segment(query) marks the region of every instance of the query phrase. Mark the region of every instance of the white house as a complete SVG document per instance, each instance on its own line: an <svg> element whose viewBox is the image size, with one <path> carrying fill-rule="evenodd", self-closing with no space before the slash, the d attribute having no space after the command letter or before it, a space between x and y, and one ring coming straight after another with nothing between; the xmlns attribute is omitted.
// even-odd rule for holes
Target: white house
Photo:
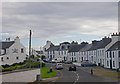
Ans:
<svg viewBox="0 0 120 84"><path fill-rule="evenodd" d="M102 41L101 39L98 49L97 47L97 62L96 60L97 63L96 64L100 66L105 66L106 64L105 60L106 62L106 48L105 47L111 42L111 38L107 37L109 38L105 37L103 39L102 37Z"/></svg>
<svg viewBox="0 0 120 84"><path fill-rule="evenodd" d="M49 60L56 60L57 58L61 58L58 54L59 46L52 46L46 50L46 58Z"/></svg>
<svg viewBox="0 0 120 84"><path fill-rule="evenodd" d="M84 47L79 50L78 61L78 62L82 62L84 60L89 60L88 56L89 58L88 54L88 50L93 46L90 44L86 44Z"/></svg>
<svg viewBox="0 0 120 84"><path fill-rule="evenodd" d="M51 41L47 41L44 47L43 48L43 52L45 55L45 51L52 46L54 46L54 45Z"/></svg>
<svg viewBox="0 0 120 84"><path fill-rule="evenodd" d="M89 44L85 42L80 43L82 44L72 44L68 51L68 60L74 62L74 61L79 62L81 58L80 57L80 52L79 54L80 48L81 50L84 46L85 48L85 45Z"/></svg>
<svg viewBox="0 0 120 84"><path fill-rule="evenodd" d="M43 50L37 51L39 50L32 49L32 55L37 56L39 56L44 55Z"/></svg>
<svg viewBox="0 0 120 84"><path fill-rule="evenodd" d="M18 36L13 40L15 41L10 41L10 38L7 38L6 41L4 41L0 42L1 47L0 48L0 60L1 58L0 62L1 64L0 65L5 65L6 64L10 65L14 63L16 63L23 62L26 58L26 49L20 42L20 40Z"/></svg>
<svg viewBox="0 0 120 84"><path fill-rule="evenodd" d="M60 58L64 61L68 59L68 51L71 45L69 42L64 42L59 44L61 45L60 46L58 51L59 57L62 57Z"/></svg>
<svg viewBox="0 0 120 84"><path fill-rule="evenodd" d="M104 67L112 69L116 69L120 68L120 41L118 41L110 47L107 51L106 54L107 52L106 59L106 66Z"/></svg>

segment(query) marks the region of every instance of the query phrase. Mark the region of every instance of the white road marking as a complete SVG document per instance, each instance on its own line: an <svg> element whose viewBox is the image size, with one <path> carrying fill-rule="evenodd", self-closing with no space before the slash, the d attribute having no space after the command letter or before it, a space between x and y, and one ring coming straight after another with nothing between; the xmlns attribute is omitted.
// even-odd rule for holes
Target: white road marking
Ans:
<svg viewBox="0 0 120 84"><path fill-rule="evenodd" d="M77 84L75 83L79 80L79 76L77 72L73 72L77 75L77 78L75 82L72 84Z"/></svg>

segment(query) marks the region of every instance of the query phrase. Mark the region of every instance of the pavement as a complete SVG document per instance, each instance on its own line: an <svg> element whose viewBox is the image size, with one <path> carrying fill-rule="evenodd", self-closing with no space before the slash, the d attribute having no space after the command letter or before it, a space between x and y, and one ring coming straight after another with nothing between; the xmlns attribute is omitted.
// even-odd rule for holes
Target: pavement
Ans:
<svg viewBox="0 0 120 84"><path fill-rule="evenodd" d="M36 75L39 74L40 74L40 69L34 69L36 70L32 70L20 72L13 73L5 74L2 75L2 80L3 84L6 82L10 82L14 83L15 82L19 83L20 82L25 83L34 82L36 79Z"/></svg>

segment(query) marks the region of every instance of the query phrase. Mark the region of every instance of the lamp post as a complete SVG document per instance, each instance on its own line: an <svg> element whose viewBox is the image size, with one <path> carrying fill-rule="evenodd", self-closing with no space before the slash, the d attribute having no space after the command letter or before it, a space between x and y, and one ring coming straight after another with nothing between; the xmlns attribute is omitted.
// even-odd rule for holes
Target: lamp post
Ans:
<svg viewBox="0 0 120 84"><path fill-rule="evenodd" d="M30 29L30 33L29 42L29 68L31 68L31 63L30 65L31 61L30 59L31 57L31 36L32 34Z"/></svg>

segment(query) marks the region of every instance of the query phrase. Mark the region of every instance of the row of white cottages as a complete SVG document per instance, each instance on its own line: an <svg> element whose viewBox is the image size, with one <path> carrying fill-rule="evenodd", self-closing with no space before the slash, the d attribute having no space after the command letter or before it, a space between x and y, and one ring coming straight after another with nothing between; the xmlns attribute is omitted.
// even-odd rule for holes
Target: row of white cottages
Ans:
<svg viewBox="0 0 120 84"><path fill-rule="evenodd" d="M18 36L13 40L15 41L10 41L10 38L7 38L6 41L0 41L0 65L7 65L5 64L10 65L14 63L24 62L22 61L26 60L27 56L26 54L26 50L25 46L21 43L20 44L20 40Z"/></svg>
<svg viewBox="0 0 120 84"><path fill-rule="evenodd" d="M116 34L113 33L111 36L111 38L107 38L107 37L102 38L102 40L97 41L95 40L91 42L93 43L89 44L86 42L82 42L81 44L73 43L75 42L71 43L66 43L68 42L61 43L61 44L56 46L54 45L49 41L45 46L46 46L47 46L47 50L46 47L44 47L45 54L48 60L49 59L54 59L54 60L58 58L61 58L62 60L73 61L80 62L84 60L88 60L92 62L92 63L96 63L98 65L102 66L106 68L115 69L120 68L120 33Z"/></svg>

